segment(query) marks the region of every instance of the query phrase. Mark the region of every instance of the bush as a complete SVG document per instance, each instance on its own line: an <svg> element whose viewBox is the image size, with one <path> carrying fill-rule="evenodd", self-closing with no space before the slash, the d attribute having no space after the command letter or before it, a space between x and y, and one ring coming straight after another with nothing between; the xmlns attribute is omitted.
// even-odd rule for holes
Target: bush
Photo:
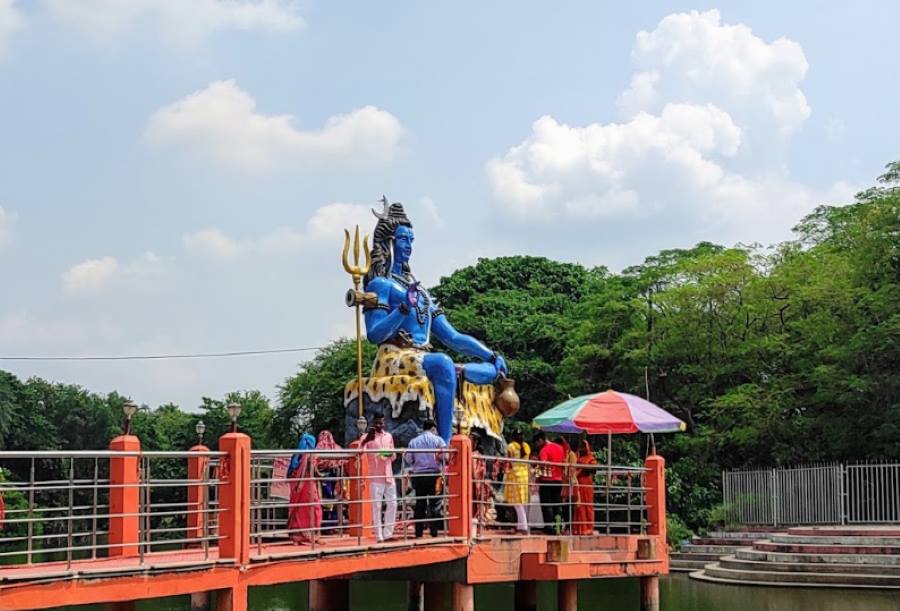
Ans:
<svg viewBox="0 0 900 611"><path fill-rule="evenodd" d="M675 550L679 550L683 541L690 539L693 533L690 529L680 517L674 514L668 514L666 519L667 529L667 542L670 548Z"/></svg>

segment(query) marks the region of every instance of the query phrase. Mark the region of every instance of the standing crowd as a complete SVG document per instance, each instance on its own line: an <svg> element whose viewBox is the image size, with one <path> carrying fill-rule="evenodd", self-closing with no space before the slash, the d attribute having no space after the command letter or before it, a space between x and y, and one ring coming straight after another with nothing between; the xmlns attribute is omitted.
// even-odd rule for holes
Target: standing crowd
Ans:
<svg viewBox="0 0 900 611"><path fill-rule="evenodd" d="M537 529L549 535L592 535L595 521L594 496L597 462L587 439L579 439L574 450L562 435L550 440L543 431L536 431L529 444L518 430L510 434L505 457L489 456L483 452L484 440L476 433L472 432L474 517L478 528L512 526L512 532L525 535ZM415 498L412 518L404 517L404 528L412 523L416 538L421 538L426 531L435 538L444 527L445 476L448 463L447 443L437 434L436 422L424 420L422 431L410 441L400 462L391 432L386 431L384 417L376 414L369 429L360 439L359 447L364 453L368 471L368 492L371 505L371 528L378 542L391 541L395 536L399 496ZM302 435L287 472L290 489L287 527L291 539L298 544L314 543L322 532L339 532L349 521L344 512L348 504L344 467L349 458L335 453L341 449L329 431L322 431L317 438L308 433ZM507 516L498 513L505 509Z"/></svg>

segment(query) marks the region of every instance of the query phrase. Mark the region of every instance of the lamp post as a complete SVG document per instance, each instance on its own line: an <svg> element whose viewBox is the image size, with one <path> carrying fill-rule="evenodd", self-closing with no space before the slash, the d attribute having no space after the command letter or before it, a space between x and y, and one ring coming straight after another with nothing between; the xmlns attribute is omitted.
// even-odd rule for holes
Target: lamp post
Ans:
<svg viewBox="0 0 900 611"><path fill-rule="evenodd" d="M197 442L198 447L203 445L203 437L206 427L203 421L199 420L195 426L195 431L198 439Z"/></svg>
<svg viewBox="0 0 900 611"><path fill-rule="evenodd" d="M131 427L132 419L138 409L138 405L131 400L127 400L123 405L123 410L125 417L124 435L131 435Z"/></svg>
<svg viewBox="0 0 900 611"><path fill-rule="evenodd" d="M226 407L227 412L231 420L231 433L237 432L237 420L241 412L241 405L235 402L230 402Z"/></svg>

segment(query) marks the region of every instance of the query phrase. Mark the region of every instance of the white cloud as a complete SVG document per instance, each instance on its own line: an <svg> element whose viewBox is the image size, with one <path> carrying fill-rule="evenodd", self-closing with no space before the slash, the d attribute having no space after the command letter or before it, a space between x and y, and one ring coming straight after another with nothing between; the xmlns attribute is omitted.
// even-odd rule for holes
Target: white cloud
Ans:
<svg viewBox="0 0 900 611"><path fill-rule="evenodd" d="M694 12L666 16L652 32L639 32L633 52L637 69L628 88L618 99L625 118L618 122L568 126L547 115L536 120L527 139L485 164L487 175L496 199L505 210L522 219L566 218L639 221L650 215L660 215L691 229L715 230L716 239L753 239L781 239L788 227L824 197L833 196L842 189L820 191L790 182L779 160L790 137L811 113L799 84L809 67L798 43L782 38L770 44L755 36L747 25L722 25L718 11Z"/></svg>
<svg viewBox="0 0 900 611"><path fill-rule="evenodd" d="M96 295L117 288L143 292L154 290L159 284L165 272L163 260L152 252L147 252L134 260L123 263L110 255L97 259L88 259L73 266L62 274L62 284L64 292L70 296L85 296Z"/></svg>
<svg viewBox="0 0 900 611"><path fill-rule="evenodd" d="M806 76L808 65L799 43L783 38L768 43L753 34L752 30L744 24L722 25L718 9L709 11L672 14L664 18L652 32L642 31L638 33L632 55L637 69L628 88L619 98L619 106L629 118L640 112L658 112L670 101L698 104L714 104L732 116L739 125L786 136L796 131L812 112L798 83Z"/></svg>
<svg viewBox="0 0 900 611"><path fill-rule="evenodd" d="M7 211L0 205L0 247L3 247L11 243L13 236L13 232L17 219L16 213L9 211Z"/></svg>
<svg viewBox="0 0 900 611"><path fill-rule="evenodd" d="M0 0L0 53L2 53L11 37L23 26L24 19L14 5L14 0Z"/></svg>
<svg viewBox="0 0 900 611"><path fill-rule="evenodd" d="M389 113L372 106L366 106L343 115L332 116L320 130L300 130L295 125L295 118L289 115L267 115L257 112L255 100L232 80L213 82L207 87L157 111L150 119L146 131L147 140L155 145L189 150L202 158L241 170L256 171L282 167L296 169L336 161L365 162L386 162L394 157L404 131L398 119Z"/></svg>
<svg viewBox="0 0 900 611"><path fill-rule="evenodd" d="M185 234L183 238L183 244L188 251L214 260L225 261L233 260L239 257L243 249L243 245L233 239L217 228L207 228L196 232Z"/></svg>
<svg viewBox="0 0 900 611"><path fill-rule="evenodd" d="M368 207L354 204L337 202L317 208L302 228L282 226L256 239L237 240L218 228L209 228L183 235L183 244L188 251L215 261L224 262L233 261L245 255L260 254L282 254L286 252L313 251L325 244L332 245L341 243L345 227L352 231L354 225L359 224L362 232L374 219Z"/></svg>
<svg viewBox="0 0 900 611"><path fill-rule="evenodd" d="M122 37L133 30L154 26L167 39L183 45L195 43L220 30L245 30L290 31L300 29L305 23L297 11L296 3L288 0L47 0L50 13L59 20L73 25L96 38L103 39Z"/></svg>

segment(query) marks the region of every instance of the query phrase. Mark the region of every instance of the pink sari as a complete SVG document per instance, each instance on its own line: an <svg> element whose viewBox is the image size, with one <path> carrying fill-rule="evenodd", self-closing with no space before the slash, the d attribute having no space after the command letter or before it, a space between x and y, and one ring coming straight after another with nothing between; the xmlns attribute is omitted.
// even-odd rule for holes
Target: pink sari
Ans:
<svg viewBox="0 0 900 611"><path fill-rule="evenodd" d="M297 543L310 542L316 539L322 522L322 508L320 502L318 481L314 481L316 466L316 458L308 454L302 457L299 467L289 474L289 478L300 478L292 483L290 501L291 505L303 504L299 506L290 507L288 517L288 529L293 530L300 530L300 532L292 532L290 536L293 541Z"/></svg>

